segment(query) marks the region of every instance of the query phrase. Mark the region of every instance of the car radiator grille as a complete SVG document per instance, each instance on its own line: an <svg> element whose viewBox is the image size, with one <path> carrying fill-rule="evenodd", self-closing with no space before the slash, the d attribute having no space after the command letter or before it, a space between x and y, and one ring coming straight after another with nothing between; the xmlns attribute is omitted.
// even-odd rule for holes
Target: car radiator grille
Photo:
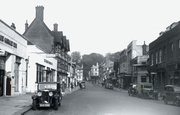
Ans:
<svg viewBox="0 0 180 115"><path fill-rule="evenodd" d="M48 102L49 104L50 101L49 96L49 92L43 92L41 98L40 99L42 103L47 103Z"/></svg>

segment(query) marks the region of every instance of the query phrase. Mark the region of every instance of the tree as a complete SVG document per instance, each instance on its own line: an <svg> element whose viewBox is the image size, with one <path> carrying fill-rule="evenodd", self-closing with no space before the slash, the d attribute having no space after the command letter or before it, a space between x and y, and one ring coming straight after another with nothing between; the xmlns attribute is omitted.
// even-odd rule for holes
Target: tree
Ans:
<svg viewBox="0 0 180 115"><path fill-rule="evenodd" d="M100 54L94 53L92 53L88 55L83 55L82 58L83 70L83 74L85 77L88 76L88 72L89 72L92 66L92 65L96 65L97 62L99 64L103 62L104 58L104 56Z"/></svg>
<svg viewBox="0 0 180 115"><path fill-rule="evenodd" d="M75 51L71 53L72 62L76 62L77 65L80 65L81 61L81 56L79 51Z"/></svg>

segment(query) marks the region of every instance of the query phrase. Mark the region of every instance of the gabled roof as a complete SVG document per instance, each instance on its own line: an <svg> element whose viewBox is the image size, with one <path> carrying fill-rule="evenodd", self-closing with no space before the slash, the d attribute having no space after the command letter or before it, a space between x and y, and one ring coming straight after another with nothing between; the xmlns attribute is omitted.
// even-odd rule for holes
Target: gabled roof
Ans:
<svg viewBox="0 0 180 115"><path fill-rule="evenodd" d="M52 33L54 37L54 42L61 44L62 44L63 34L63 32L59 31L52 31Z"/></svg>
<svg viewBox="0 0 180 115"><path fill-rule="evenodd" d="M41 48L42 48L43 51L47 53L51 53L52 51L52 47L54 39L52 35L52 32L50 30L43 21L41 21L35 18L28 28L27 29L23 34L28 40L29 41L33 44L39 46Z"/></svg>

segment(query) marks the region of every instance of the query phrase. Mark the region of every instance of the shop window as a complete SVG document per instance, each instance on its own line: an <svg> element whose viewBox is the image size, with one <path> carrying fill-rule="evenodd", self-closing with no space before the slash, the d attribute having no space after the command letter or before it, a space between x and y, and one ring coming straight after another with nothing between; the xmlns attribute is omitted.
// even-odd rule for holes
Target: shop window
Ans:
<svg viewBox="0 0 180 115"><path fill-rule="evenodd" d="M146 82L146 76L141 76L141 82Z"/></svg>
<svg viewBox="0 0 180 115"><path fill-rule="evenodd" d="M36 82L43 82L45 78L44 79L43 74L44 66L37 64L37 68L36 77Z"/></svg>

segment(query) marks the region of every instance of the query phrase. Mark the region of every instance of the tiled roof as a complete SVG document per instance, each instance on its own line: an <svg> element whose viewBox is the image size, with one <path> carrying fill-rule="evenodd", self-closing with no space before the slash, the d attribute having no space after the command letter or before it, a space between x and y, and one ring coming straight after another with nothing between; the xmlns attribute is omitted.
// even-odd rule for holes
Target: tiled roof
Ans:
<svg viewBox="0 0 180 115"><path fill-rule="evenodd" d="M23 35L33 44L39 46L44 51L47 53L51 53L52 52L53 38L52 34L48 27L47 27L45 23L39 20L37 20L36 17L28 28L24 33Z"/></svg>

